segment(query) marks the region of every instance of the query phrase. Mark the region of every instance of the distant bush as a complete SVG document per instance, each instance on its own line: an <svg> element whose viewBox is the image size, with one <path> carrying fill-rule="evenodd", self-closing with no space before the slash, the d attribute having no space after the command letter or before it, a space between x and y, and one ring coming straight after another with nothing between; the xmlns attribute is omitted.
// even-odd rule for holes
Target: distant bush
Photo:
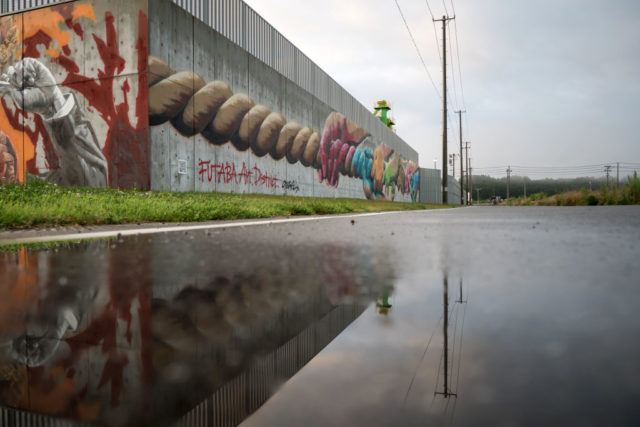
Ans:
<svg viewBox="0 0 640 427"><path fill-rule="evenodd" d="M623 197L627 202L629 204L640 204L640 180L636 171L634 171L633 177L628 177L628 181L627 185L622 189L622 193Z"/></svg>
<svg viewBox="0 0 640 427"><path fill-rule="evenodd" d="M548 197L544 192L538 192L540 193L535 193L530 196L530 201L536 201L544 199Z"/></svg>
<svg viewBox="0 0 640 427"><path fill-rule="evenodd" d="M569 191L549 196L542 192L532 194L529 198L514 198L509 200L506 204L513 205L563 206L581 206L614 205L640 204L640 179L636 171L632 177L628 177L626 185L620 189L610 187L604 183L598 191L593 191L583 187L580 191Z"/></svg>

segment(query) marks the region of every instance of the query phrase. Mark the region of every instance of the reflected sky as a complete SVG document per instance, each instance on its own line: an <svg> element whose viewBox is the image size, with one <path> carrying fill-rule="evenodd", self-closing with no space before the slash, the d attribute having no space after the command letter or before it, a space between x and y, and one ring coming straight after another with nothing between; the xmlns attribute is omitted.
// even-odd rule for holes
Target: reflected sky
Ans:
<svg viewBox="0 0 640 427"><path fill-rule="evenodd" d="M412 213L311 223L157 235L87 243L39 251L0 252L0 396L3 405L106 425L171 425L180 418L206 413L212 426L238 423L250 426L313 425L638 425L640 396L639 279L640 210L636 207L600 208L491 208Z"/></svg>
<svg viewBox="0 0 640 427"><path fill-rule="evenodd" d="M394 225L394 238L403 256L399 254L392 311L385 320L369 309L243 425L269 425L570 425L637 425L640 415L637 403L640 396L640 320L636 314L640 297L640 265L637 260L640 238L640 209L617 207L606 209L492 209L442 213L417 218L410 224ZM451 391L458 396L446 398L434 393L443 391L443 279L449 277L449 340ZM465 305L456 303L459 281L463 283Z"/></svg>

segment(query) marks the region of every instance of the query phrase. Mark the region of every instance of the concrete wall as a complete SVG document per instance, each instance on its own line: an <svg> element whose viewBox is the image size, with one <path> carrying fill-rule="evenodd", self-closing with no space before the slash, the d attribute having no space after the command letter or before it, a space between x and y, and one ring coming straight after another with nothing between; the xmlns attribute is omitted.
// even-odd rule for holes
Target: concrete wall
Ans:
<svg viewBox="0 0 640 427"><path fill-rule="evenodd" d="M147 83L148 27L146 0L111 0L107 1L77 1L0 17L0 73L3 81L0 87L0 183L25 182L30 178L44 179L60 185L107 186L149 188Z"/></svg>
<svg viewBox="0 0 640 427"><path fill-rule="evenodd" d="M327 197L348 197L411 201L418 198L417 153L396 138L389 144L379 126L363 128L263 62L186 11L167 0L150 2L150 78L149 99L152 189L156 190L286 194Z"/></svg>

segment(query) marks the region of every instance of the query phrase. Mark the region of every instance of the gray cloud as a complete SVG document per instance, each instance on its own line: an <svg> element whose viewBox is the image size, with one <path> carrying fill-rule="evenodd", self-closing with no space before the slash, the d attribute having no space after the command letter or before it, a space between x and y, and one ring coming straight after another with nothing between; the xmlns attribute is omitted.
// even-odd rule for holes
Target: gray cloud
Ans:
<svg viewBox="0 0 640 427"><path fill-rule="evenodd" d="M640 3L632 0L497 1L482 1L454 1L462 65L462 80L468 115L463 134L472 141L474 166L514 165L578 165L619 161L640 162L640 147L635 119L640 102ZM246 1L368 108L382 98L392 101L399 135L419 152L421 165L431 167L433 157L441 158L441 104L420 63L394 3L390 0L311 1L275 0ZM436 84L441 86L441 73L433 26L424 2L416 0L398 0L401 6ZM449 152L458 151L457 119L451 114ZM452 110L461 107L460 89L455 98L453 89L449 93ZM430 2L436 17L444 12L441 2ZM456 63L455 80L459 80Z"/></svg>

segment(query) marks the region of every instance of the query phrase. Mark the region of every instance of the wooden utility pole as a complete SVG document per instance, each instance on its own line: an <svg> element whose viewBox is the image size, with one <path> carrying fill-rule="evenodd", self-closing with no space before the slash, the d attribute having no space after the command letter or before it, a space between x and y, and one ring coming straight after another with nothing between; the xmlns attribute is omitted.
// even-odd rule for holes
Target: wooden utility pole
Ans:
<svg viewBox="0 0 640 427"><path fill-rule="evenodd" d="M466 176L466 189L468 193L470 190L470 166L468 153L470 141L466 141L465 144L465 160L467 173ZM467 194L465 198L467 199L467 204L469 204L469 200L470 196L472 199L472 193L471 195Z"/></svg>
<svg viewBox="0 0 640 427"><path fill-rule="evenodd" d="M608 188L609 186L609 180L610 172L612 168L612 166L611 165L607 165L603 168L605 168L606 176L606 184Z"/></svg>
<svg viewBox="0 0 640 427"><path fill-rule="evenodd" d="M509 165L507 171L507 191L506 198L509 199L510 197L510 175L512 171Z"/></svg>
<svg viewBox="0 0 640 427"><path fill-rule="evenodd" d="M461 114L466 112L466 110L459 110L455 112L459 114L459 126L460 148L460 205L464 205L468 198L463 191L464 179L464 172L462 154L462 131ZM466 190L468 191L468 185Z"/></svg>
<svg viewBox="0 0 640 427"><path fill-rule="evenodd" d="M468 178L469 188L469 192L471 199L472 197L473 187L472 178L472 174L471 159L470 157L469 161Z"/></svg>
<svg viewBox="0 0 640 427"><path fill-rule="evenodd" d="M446 60L446 26L448 21L455 19L455 16L451 18L443 15L442 19L432 20L435 22L442 22L443 41L443 53L442 57L443 61L443 135L442 160L443 158L442 167L442 204L448 204L448 189L447 182L448 178L447 167L448 149L447 145L448 141L447 132L447 80L446 75L447 71Z"/></svg>

